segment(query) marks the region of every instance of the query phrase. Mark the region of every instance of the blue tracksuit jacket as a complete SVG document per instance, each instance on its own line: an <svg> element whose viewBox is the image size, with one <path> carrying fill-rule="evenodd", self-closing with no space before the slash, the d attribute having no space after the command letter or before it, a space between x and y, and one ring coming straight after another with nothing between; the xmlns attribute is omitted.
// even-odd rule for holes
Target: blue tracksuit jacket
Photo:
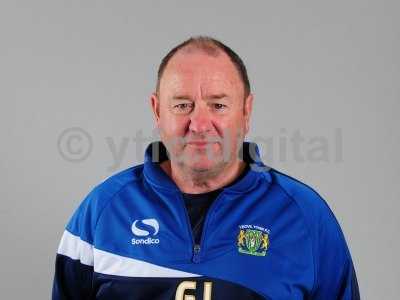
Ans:
<svg viewBox="0 0 400 300"><path fill-rule="evenodd" d="M181 193L175 184L161 169L153 156L154 143L147 148L144 164L130 168L111 177L93 189L73 215L64 232L57 254L52 299L196 300L241 300L258 299L289 300L312 299L318 300L359 299L357 282L350 254L338 222L324 200L311 188L292 178L262 164L259 158L249 159L255 144L245 143L243 148L251 169L241 180L223 190L211 206L206 216L200 244L194 244L190 224Z"/></svg>

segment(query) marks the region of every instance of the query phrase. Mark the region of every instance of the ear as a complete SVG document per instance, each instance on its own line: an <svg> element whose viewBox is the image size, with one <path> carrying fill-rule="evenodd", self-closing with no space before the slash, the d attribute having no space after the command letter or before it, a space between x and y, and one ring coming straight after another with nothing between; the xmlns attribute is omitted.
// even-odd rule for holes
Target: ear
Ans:
<svg viewBox="0 0 400 300"><path fill-rule="evenodd" d="M156 93L152 93L150 100L151 100L151 105L153 113L157 127L159 126L160 116L160 102L158 97Z"/></svg>
<svg viewBox="0 0 400 300"><path fill-rule="evenodd" d="M250 93L247 97L244 102L244 112L245 126L244 131L245 129L245 135L249 132L250 126L250 117L252 112L253 104L254 95Z"/></svg>

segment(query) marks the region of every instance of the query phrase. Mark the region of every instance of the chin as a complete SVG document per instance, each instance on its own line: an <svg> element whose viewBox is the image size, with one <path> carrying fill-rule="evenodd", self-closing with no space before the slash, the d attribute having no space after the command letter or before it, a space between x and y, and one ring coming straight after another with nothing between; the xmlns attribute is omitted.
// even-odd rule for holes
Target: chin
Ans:
<svg viewBox="0 0 400 300"><path fill-rule="evenodd" d="M195 162L191 161L187 161L185 165L193 174L203 175L212 177L220 173L224 168L226 164L222 161L211 161L206 158L203 159L199 161Z"/></svg>
<svg viewBox="0 0 400 300"><path fill-rule="evenodd" d="M201 160L196 162L192 161L187 161L186 164L187 167L193 170L203 171L207 171L212 169L216 166L215 162L207 161L207 159L201 159Z"/></svg>

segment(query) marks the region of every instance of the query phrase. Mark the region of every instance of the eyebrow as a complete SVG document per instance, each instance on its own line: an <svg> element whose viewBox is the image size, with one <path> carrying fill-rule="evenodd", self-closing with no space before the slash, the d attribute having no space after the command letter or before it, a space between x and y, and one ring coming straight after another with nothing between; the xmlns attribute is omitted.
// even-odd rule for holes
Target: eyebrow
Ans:
<svg viewBox="0 0 400 300"><path fill-rule="evenodd" d="M226 97L228 96L224 93L219 93L221 94L214 94L206 95L204 98L204 99L209 100L216 100L221 99ZM172 100L189 100L192 98L188 95L177 95L172 97Z"/></svg>
<svg viewBox="0 0 400 300"><path fill-rule="evenodd" d="M205 97L204 98L208 100L215 100L227 97L228 96L224 93L219 93L221 94L214 94L208 95Z"/></svg>
<svg viewBox="0 0 400 300"><path fill-rule="evenodd" d="M176 95L178 96L174 96L173 95L172 100L190 100L191 98L190 96L186 95Z"/></svg>

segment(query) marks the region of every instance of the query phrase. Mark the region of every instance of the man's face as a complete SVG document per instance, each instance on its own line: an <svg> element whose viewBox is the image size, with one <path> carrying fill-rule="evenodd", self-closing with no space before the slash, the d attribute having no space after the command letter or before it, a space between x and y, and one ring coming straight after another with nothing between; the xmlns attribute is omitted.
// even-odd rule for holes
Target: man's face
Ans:
<svg viewBox="0 0 400 300"><path fill-rule="evenodd" d="M192 172L208 174L218 174L228 165L237 162L237 153L249 128L249 118L252 106L252 94L244 100L244 86L235 67L226 54L221 52L216 56L209 55L199 50L194 50L188 53L184 50L176 53L169 62L165 70L160 83L158 95L152 95L152 106L161 138L171 156L171 160Z"/></svg>

